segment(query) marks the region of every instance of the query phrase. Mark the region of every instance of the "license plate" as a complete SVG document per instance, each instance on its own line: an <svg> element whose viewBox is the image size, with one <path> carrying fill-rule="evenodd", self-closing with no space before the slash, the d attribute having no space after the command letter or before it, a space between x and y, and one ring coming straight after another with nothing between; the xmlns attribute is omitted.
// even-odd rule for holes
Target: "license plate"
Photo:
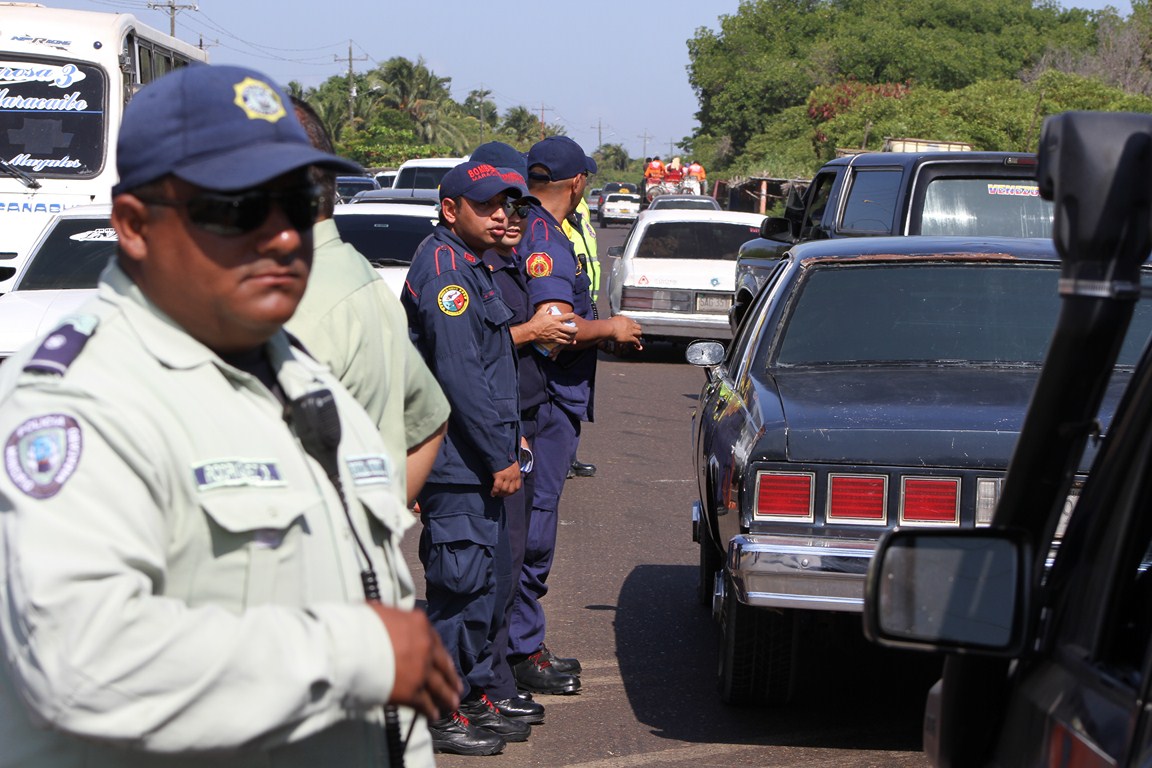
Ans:
<svg viewBox="0 0 1152 768"><path fill-rule="evenodd" d="M696 304L697 311L704 312L724 312L728 310L732 303L732 297L723 295L697 295Z"/></svg>

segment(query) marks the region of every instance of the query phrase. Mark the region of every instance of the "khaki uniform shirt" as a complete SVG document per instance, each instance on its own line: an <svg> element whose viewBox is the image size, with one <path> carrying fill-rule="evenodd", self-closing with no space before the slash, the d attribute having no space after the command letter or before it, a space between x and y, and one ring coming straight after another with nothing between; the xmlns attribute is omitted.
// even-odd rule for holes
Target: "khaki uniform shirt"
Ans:
<svg viewBox="0 0 1152 768"><path fill-rule="evenodd" d="M286 422L280 401L252 376L229 366L154 308L117 266L103 275L98 294L72 319L72 328L95 329L81 351L55 374L26 371L32 347L8 359L0 370L0 634L5 663L0 665L0 766L100 767L376 766L382 732L378 723L395 678L394 655L385 627L362 599L359 555L348 520L368 549L386 604L411 606L414 586L399 549L401 535L414 519L384 481L384 448L375 425L333 377L279 334L267 343L269 359L289 400L326 387L335 395L342 427L338 469L351 507L350 519L319 463L306 454ZM78 333L52 334L39 350L70 346Z"/></svg>
<svg viewBox="0 0 1152 768"><path fill-rule="evenodd" d="M310 354L327 365L375 421L392 457L396 488L406 502L405 453L429 438L449 417L449 403L423 359L408 337L406 314L400 302L362 254L340 239L335 222L330 218L314 226L315 259L305 296L286 328L300 339Z"/></svg>

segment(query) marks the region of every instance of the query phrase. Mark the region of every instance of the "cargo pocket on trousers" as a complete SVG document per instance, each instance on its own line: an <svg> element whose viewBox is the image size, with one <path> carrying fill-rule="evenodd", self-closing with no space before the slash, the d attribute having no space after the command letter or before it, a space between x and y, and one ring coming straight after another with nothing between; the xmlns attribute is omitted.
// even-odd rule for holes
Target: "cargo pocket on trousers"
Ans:
<svg viewBox="0 0 1152 768"><path fill-rule="evenodd" d="M494 579L494 551L499 537L499 522L482 517L464 514L430 518L425 523L431 540L427 555L425 575L429 582L458 595L469 595L481 593L489 589Z"/></svg>

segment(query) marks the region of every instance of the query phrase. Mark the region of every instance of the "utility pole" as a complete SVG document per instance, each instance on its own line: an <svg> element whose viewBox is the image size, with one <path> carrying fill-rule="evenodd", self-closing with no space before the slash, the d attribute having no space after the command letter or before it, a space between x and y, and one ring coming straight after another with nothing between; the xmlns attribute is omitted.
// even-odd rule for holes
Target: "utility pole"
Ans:
<svg viewBox="0 0 1152 768"><path fill-rule="evenodd" d="M348 87L349 91L348 100L348 113L349 127L354 122L354 100L357 94L354 80L353 61L361 61L369 59L367 55L360 57L353 57L353 42L350 38L348 48L348 54L347 58L348 66ZM343 61L340 57L334 55L334 61Z"/></svg>
<svg viewBox="0 0 1152 768"><path fill-rule="evenodd" d="M545 137L545 133L546 125L544 121L544 115L545 109L551 110L551 108L546 108L544 104L542 102L540 109L540 116L539 120L540 124L540 138L542 141Z"/></svg>
<svg viewBox="0 0 1152 768"><path fill-rule="evenodd" d="M647 144L649 139L654 137L648 134L645 128L645 133L639 136L643 141L643 155L647 157Z"/></svg>
<svg viewBox="0 0 1152 768"><path fill-rule="evenodd" d="M176 37L176 27L175 20L177 12L181 10L187 10L198 11L198 6L194 4L180 5L175 3L174 0L169 0L165 3L148 3L147 8L157 10L166 10L170 16L170 36Z"/></svg>
<svg viewBox="0 0 1152 768"><path fill-rule="evenodd" d="M480 83L479 97L479 108L480 126L481 144L486 143L486 127L484 113L484 105L485 99L484 95L485 91L483 83Z"/></svg>
<svg viewBox="0 0 1152 768"><path fill-rule="evenodd" d="M598 140L597 149L599 149L603 146L602 133L602 119L598 118L597 126L598 136Z"/></svg>

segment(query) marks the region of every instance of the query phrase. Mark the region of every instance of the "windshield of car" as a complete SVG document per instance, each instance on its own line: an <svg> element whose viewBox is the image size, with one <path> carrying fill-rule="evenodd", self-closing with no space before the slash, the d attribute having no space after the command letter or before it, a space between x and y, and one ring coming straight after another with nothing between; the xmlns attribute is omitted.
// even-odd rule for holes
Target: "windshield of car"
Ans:
<svg viewBox="0 0 1152 768"><path fill-rule="evenodd" d="M672 221L651 223L645 230L635 252L635 258L670 259L707 259L736 261L739 246L758 235L758 227L743 223L712 221Z"/></svg>
<svg viewBox="0 0 1152 768"><path fill-rule="evenodd" d="M1059 312L1058 266L992 263L964 264L930 264L921 262L902 265L859 265L812 268L802 279L778 343L777 364L783 366L834 364L918 363L1041 364Z"/></svg>
<svg viewBox="0 0 1152 768"><path fill-rule="evenodd" d="M437 189L442 179L452 167L450 166L413 166L400 169L397 177L393 183L393 188L400 189Z"/></svg>
<svg viewBox="0 0 1152 768"><path fill-rule="evenodd" d="M605 202L608 203L619 202L628 203L639 203L639 197L634 195L620 193L622 194L612 194L608 195Z"/></svg>
<svg viewBox="0 0 1152 768"><path fill-rule="evenodd" d="M378 188L374 180L366 178L361 179L357 178L339 178L337 181L337 193L339 197L344 198L352 197L358 192L366 190L372 190Z"/></svg>
<svg viewBox="0 0 1152 768"><path fill-rule="evenodd" d="M1053 204L1040 198L1036 181L1024 179L937 178L926 188L920 231L922 235L997 236L1050 238L1053 212Z"/></svg>
<svg viewBox="0 0 1152 768"><path fill-rule="evenodd" d="M342 239L352 245L374 265L401 265L410 264L417 247L433 231L436 221L435 213L431 213L427 216L411 216L391 214L359 214L337 215L334 219Z"/></svg>
<svg viewBox="0 0 1152 768"><path fill-rule="evenodd" d="M692 198L668 200L662 200L658 197L649 204L649 210L666 209L687 209L710 210L717 210L719 206L710 198Z"/></svg>
<svg viewBox="0 0 1152 768"><path fill-rule="evenodd" d="M63 218L58 221L40 247L31 254L29 265L14 290L25 291L64 289L91 289L97 286L99 275L117 250L117 237L108 217L95 218Z"/></svg>

